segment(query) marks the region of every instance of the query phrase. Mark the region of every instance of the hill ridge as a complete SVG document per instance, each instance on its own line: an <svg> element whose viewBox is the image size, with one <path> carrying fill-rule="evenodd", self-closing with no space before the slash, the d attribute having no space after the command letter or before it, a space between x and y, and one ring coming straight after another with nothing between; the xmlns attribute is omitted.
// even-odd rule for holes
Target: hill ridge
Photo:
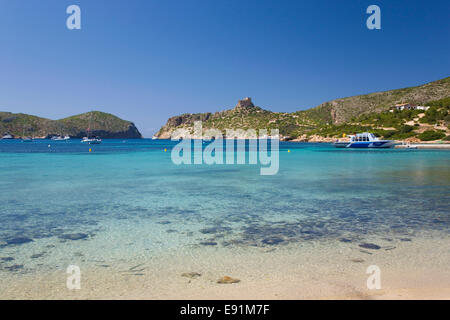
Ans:
<svg viewBox="0 0 450 320"><path fill-rule="evenodd" d="M178 128L192 129L194 121L203 120L203 129L214 128L221 130L230 129L265 129L278 128L282 136L288 139L301 139L318 133L318 129L332 125L339 126L350 122L354 119L366 114L386 112L397 103L406 102L413 104L425 104L432 101L450 97L450 77L416 86L377 92L331 100L309 109L292 112L273 112L254 105L250 98L240 99L235 108L217 112L195 113L187 113L169 118L155 136L161 139L169 139L172 132ZM242 107L247 104L247 107Z"/></svg>
<svg viewBox="0 0 450 320"><path fill-rule="evenodd" d="M48 138L59 135L63 136L67 135L73 138L81 138L87 135L88 128L90 128L90 134L94 136L98 136L105 139L112 138L142 138L141 134L132 121L127 121L109 113L98 111L87 112L55 120L22 113L0 112L0 134L10 133L15 137L31 137Z"/></svg>

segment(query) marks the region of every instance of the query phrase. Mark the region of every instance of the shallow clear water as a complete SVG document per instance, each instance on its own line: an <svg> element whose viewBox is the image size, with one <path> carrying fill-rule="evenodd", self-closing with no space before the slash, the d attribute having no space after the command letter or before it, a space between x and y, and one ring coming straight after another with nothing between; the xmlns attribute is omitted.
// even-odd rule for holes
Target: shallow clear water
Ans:
<svg viewBox="0 0 450 320"><path fill-rule="evenodd" d="M129 259L147 259L164 252L189 252L204 247L238 251L248 247L270 247L319 241L363 243L374 237L387 240L414 241L417 235L432 237L450 234L450 155L449 151L411 150L341 150L326 144L280 143L280 169L276 176L260 176L260 165L192 165L176 166L171 162L170 151L175 142L144 140L106 140L100 145L85 146L78 141L60 142L40 140L28 144L17 141L0 141L0 272L30 272L53 269L77 259L108 264Z"/></svg>

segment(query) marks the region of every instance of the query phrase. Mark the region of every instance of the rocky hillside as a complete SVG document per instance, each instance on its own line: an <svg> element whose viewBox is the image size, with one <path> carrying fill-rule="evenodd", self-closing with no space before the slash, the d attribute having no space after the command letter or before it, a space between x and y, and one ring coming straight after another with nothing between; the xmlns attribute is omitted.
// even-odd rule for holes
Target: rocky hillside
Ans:
<svg viewBox="0 0 450 320"><path fill-rule="evenodd" d="M193 133L193 126L195 121L202 121L203 129L214 128L224 131L227 129L247 129L280 128L281 134L289 134L285 129L290 128L288 123L292 123L292 128L297 127L299 121L294 114L284 113L279 113L268 111L254 105L249 97L239 101L233 109L212 113L186 114L170 118L164 126L159 131L155 136L161 139L169 139L174 130L180 128L184 128Z"/></svg>
<svg viewBox="0 0 450 320"><path fill-rule="evenodd" d="M241 99L234 108L216 113L184 114L170 118L155 136L161 139L169 139L174 129L185 128L193 133L193 123L199 120L203 121L203 129L216 128L221 130L230 129L265 129L278 128L283 139L310 140L314 137L335 137L339 134L339 130L323 130L359 121L357 118L365 115L386 112L395 104L404 102L419 105L425 105L432 101L450 97L450 77L419 86L338 99L324 103L314 108L290 113L271 112L254 105L250 98Z"/></svg>
<svg viewBox="0 0 450 320"><path fill-rule="evenodd" d="M363 114L386 111L392 106L398 103L409 103L417 105L423 105L432 100L438 100L450 96L450 77L446 78L419 86L374 93L338 99L324 103L308 111L310 112L317 112L321 109L320 113L324 114L323 120L330 120L336 124L344 123L355 117L357 117Z"/></svg>
<svg viewBox="0 0 450 320"><path fill-rule="evenodd" d="M95 111L91 112L85 113L58 120L52 120L35 116L20 113L0 112L0 134L11 133L15 138L24 137L36 137L47 138L58 135L67 135L73 138L81 138L87 135L88 127L92 136L98 136L105 139L112 138L142 138L142 136L134 124L131 122L123 120L111 114Z"/></svg>

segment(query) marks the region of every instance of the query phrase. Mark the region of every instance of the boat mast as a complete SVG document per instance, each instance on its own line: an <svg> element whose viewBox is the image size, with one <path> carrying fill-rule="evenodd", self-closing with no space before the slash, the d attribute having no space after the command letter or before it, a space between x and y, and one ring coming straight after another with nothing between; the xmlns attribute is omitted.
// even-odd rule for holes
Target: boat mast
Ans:
<svg viewBox="0 0 450 320"><path fill-rule="evenodd" d="M87 138L90 139L90 130L92 118L92 110L90 115L89 122L89 123L87 131Z"/></svg>

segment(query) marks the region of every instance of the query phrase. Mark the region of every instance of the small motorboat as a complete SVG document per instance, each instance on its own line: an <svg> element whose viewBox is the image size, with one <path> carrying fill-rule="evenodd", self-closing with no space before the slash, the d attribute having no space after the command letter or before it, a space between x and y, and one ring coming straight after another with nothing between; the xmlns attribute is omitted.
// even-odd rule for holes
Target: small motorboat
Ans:
<svg viewBox="0 0 450 320"><path fill-rule="evenodd" d="M396 144L396 142L392 140L381 140L371 133L367 132L348 136L351 138L347 141L336 141L333 145L338 148L393 148Z"/></svg>
<svg viewBox="0 0 450 320"><path fill-rule="evenodd" d="M33 139L29 137L24 137L26 138L22 138L22 142L33 142Z"/></svg>
<svg viewBox="0 0 450 320"><path fill-rule="evenodd" d="M65 137L59 136L55 136L51 138L51 140L56 141L65 141L70 140L70 137L68 136L63 136Z"/></svg>
<svg viewBox="0 0 450 320"><path fill-rule="evenodd" d="M86 137L82 137L84 138L80 141L83 143L94 144L101 144L102 142L102 140L98 137L90 138Z"/></svg>

